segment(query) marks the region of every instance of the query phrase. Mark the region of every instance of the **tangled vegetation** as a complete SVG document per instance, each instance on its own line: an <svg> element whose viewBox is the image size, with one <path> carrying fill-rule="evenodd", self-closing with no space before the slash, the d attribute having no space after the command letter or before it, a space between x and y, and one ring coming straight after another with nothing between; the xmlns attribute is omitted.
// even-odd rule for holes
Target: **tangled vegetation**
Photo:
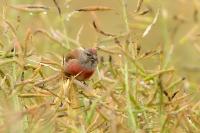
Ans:
<svg viewBox="0 0 200 133"><path fill-rule="evenodd" d="M196 0L191 1L183 0L171 1L173 0L117 0L50 0L46 1L34 0L29 1L23 0L1 0L0 9L0 132L21 133L100 133L108 132L113 133L153 133L160 132L165 133L169 132L178 133L196 133L200 132L200 95L199 84L200 78L199 55L200 51L199 40L199 16L200 2ZM63 72L63 57L69 52L67 51L78 47L96 47L98 51L98 67L95 73L90 80L83 82L76 80L75 77L67 77Z"/></svg>

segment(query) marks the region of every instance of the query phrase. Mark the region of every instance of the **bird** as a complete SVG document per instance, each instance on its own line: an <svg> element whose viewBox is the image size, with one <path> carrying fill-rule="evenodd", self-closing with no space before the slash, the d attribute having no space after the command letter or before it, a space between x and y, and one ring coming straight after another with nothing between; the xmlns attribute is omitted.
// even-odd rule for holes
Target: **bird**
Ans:
<svg viewBox="0 0 200 133"><path fill-rule="evenodd" d="M64 59L64 72L66 76L75 76L76 79L80 81L84 81L89 79L92 76L96 69L98 63L97 50L96 48L77 48L68 52Z"/></svg>

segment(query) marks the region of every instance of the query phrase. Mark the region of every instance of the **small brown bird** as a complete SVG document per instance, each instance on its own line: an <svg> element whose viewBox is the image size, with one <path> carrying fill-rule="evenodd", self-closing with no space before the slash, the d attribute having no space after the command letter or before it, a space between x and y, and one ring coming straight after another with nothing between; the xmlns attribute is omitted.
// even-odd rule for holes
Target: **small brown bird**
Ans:
<svg viewBox="0 0 200 133"><path fill-rule="evenodd" d="M89 48L85 49L81 48L78 48L71 51L66 55L64 65L64 70L65 74L69 76L69 75L76 76L76 79L82 81L89 79L95 71L97 66L98 59L97 58L97 52L96 48Z"/></svg>

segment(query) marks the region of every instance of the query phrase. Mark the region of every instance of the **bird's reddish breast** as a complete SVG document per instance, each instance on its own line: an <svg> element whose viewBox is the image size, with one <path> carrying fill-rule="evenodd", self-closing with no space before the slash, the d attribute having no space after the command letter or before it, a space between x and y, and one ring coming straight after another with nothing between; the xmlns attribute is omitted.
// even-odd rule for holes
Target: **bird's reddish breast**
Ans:
<svg viewBox="0 0 200 133"><path fill-rule="evenodd" d="M82 72L78 78L80 79L78 80L84 80L90 78L94 72L94 70L90 71L92 70L87 70L86 68L86 70Z"/></svg>
<svg viewBox="0 0 200 133"><path fill-rule="evenodd" d="M90 70L81 66L77 59L72 59L69 61L68 62L65 68L65 72L68 74L73 75L73 76L78 75L77 78L79 80L84 80L90 78L94 72L94 70Z"/></svg>
<svg viewBox="0 0 200 133"><path fill-rule="evenodd" d="M72 75L76 75L80 73L82 69L81 68L80 64L77 59L73 59L69 61L68 60L65 70L65 72Z"/></svg>

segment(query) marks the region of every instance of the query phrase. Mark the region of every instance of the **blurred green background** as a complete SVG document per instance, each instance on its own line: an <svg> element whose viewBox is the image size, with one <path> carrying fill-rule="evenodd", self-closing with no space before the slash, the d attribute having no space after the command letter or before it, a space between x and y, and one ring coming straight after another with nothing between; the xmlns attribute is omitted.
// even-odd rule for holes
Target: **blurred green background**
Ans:
<svg viewBox="0 0 200 133"><path fill-rule="evenodd" d="M200 69L199 18L200 0L144 0L139 11L136 12L138 0L57 0L57 7L54 0L0 0L0 50L1 57L0 62L1 68L0 75L2 80L0 84L4 85L0 95L1 101L1 125L0 131L11 130L16 130L12 126L22 131L25 126L29 132L34 128L36 132L44 131L48 132L54 128L58 130L67 127L62 131L75 130L81 131L87 129L88 131L97 129L98 131L109 128L114 132L114 126L119 127L123 132L132 128L133 122L138 122L139 128L145 131L170 131L174 129L188 132L194 128L194 131L199 131L199 108L199 95ZM36 85L42 80L44 82L50 77L56 73L60 72L62 61L62 56L66 54L69 50L80 46L83 47L99 47L99 57L105 56L106 62L100 62L97 71L91 79L87 82L100 97L95 99L83 96L79 89L71 84L73 80L65 79L61 79L50 82L45 87ZM118 36L122 47L118 46L113 38L100 34L94 27L92 23L94 19L101 31ZM102 7L111 8L111 10L104 10L96 11L92 13L87 11L76 11L80 9L91 9L95 7ZM138 58L146 53L150 53L153 51L158 53L150 58ZM133 52L136 45L141 47L140 55ZM137 65L144 67L145 73L138 72ZM126 18L123 8L127 8L128 27L127 29ZM151 26L147 35L143 37L144 33L153 22L156 22ZM69 113L69 115L64 116L60 118L58 113ZM131 38L134 45L128 45L127 40ZM32 51L32 55L27 57L24 51L28 52ZM135 63L134 57L129 58L127 55L133 55L138 59ZM110 53L115 61L108 61ZM61 104L65 103L66 110L62 110ZM80 107L76 108L80 101L84 108ZM102 127L98 129L99 124L104 119ZM24 48L20 54L19 44ZM33 68L26 70L25 67L32 65ZM186 77L188 79L184 83L182 77ZM20 120L21 124L11 124ZM108 115L110 119L105 120L104 116ZM161 77L163 73L167 73L165 78ZM15 46L17 52L13 51L13 45ZM53 103L55 105L50 106L49 101ZM130 34L126 33L130 27ZM121 5L124 1L126 6ZM158 14L157 20L154 18ZM15 53L19 55L13 57ZM171 67L175 72L171 72ZM26 43L28 48L25 50ZM46 92L48 90L54 93ZM10 56L6 57L9 52ZM38 73L41 69L42 73ZM164 69L163 64L166 65Z"/></svg>
<svg viewBox="0 0 200 133"><path fill-rule="evenodd" d="M127 0L127 4L129 24L135 41L141 45L143 51L146 51L158 48L160 46L165 47L165 50L170 50L172 44L174 47L170 60L170 64L175 67L179 75L188 77L188 79L197 83L200 81L200 57L199 55L200 51L196 49L195 45L199 47L199 13L200 1L196 0L144 0L140 12L149 9L148 13L144 15L139 15L135 13L137 4L137 0ZM20 40L23 41L26 33L29 28L33 31L39 29L45 29L43 30L65 33L71 38L75 40L81 26L82 30L79 36L80 40L80 43L84 45L83 47L102 46L110 46L115 45L112 40L108 43L97 43L105 37L95 31L94 27L92 25L92 17L89 12L82 12L74 13L69 19L68 16L78 9L89 6L103 6L112 8L114 10L108 11L97 11L96 14L102 30L112 34L119 35L125 32L125 26L122 13L121 2L120 0L66 0L58 1L58 4L61 9L61 16L59 15L54 3L53 0L8 0L10 1L1 0L0 9L0 15L3 16L12 23L17 30L17 35ZM35 50L41 54L45 54L47 52L54 52L62 55L62 54L66 53L66 49L59 44L40 34L36 34L32 39L31 43ZM41 5L48 7L49 10L37 13L28 11L23 11L9 7L7 9L2 6L5 4L13 6L22 5L26 4ZM151 23L155 15L158 10L160 10L158 20L146 37L142 38L142 35L147 26ZM156 59L154 60L148 60L144 61L144 66L147 68L154 69L156 63ZM7 42L7 39L4 34L5 32L1 25L0 34L1 41L5 45L13 45ZM62 44L69 48L66 41L61 39ZM77 46L70 42L70 47L75 47Z"/></svg>

